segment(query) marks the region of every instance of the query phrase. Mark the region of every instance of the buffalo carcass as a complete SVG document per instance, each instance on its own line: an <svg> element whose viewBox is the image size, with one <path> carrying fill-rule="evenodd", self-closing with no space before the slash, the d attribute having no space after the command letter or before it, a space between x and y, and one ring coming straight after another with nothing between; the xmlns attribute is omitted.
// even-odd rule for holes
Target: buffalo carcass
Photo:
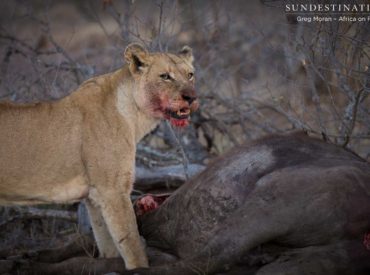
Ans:
<svg viewBox="0 0 370 275"><path fill-rule="evenodd" d="M353 153L337 146L300 134L287 136L274 136L258 140L233 150L213 163L204 171L181 187L158 208L140 217L140 231L145 238L152 257L151 265L158 265L146 270L136 270L135 274L213 274L217 272L235 274L370 274L370 253L369 249L370 215L370 164Z"/></svg>

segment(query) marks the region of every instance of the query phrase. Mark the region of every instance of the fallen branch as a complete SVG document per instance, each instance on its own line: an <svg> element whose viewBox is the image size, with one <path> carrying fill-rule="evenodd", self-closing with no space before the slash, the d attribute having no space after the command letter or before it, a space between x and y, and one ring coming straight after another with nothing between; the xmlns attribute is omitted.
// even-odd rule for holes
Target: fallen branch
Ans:
<svg viewBox="0 0 370 275"><path fill-rule="evenodd" d="M125 270L124 263L121 258L113 258L107 259L101 258L75 257L59 263L47 263L35 262L27 260L9 261L5 261L2 267L1 271L6 272L11 274L28 275L40 275L57 274L61 275L66 274L81 274L79 275L88 274L104 274L112 272L116 272L124 274Z"/></svg>
<svg viewBox="0 0 370 275"><path fill-rule="evenodd" d="M7 272L15 271L16 267L18 272L18 263L21 262L20 266L27 266L33 263L37 266L49 265L46 263L58 263L71 258L76 257L90 257L97 256L97 249L94 241L90 236L77 234L73 238L64 245L56 248L35 250L26 251L19 254L11 254L13 253L12 249L0 250L0 258L5 258L2 260L0 260L0 274L3 274ZM35 262L40 262L40 264L35 264ZM22 274L21 272L16 274Z"/></svg>
<svg viewBox="0 0 370 275"><path fill-rule="evenodd" d="M77 215L75 212L62 210L48 209L42 209L31 207L22 208L18 207L13 209L17 212L13 215L0 223L0 227L19 219L46 219L44 218L51 219L60 219L72 222L77 222Z"/></svg>
<svg viewBox="0 0 370 275"><path fill-rule="evenodd" d="M95 245L95 241L91 237L87 235L76 234L73 238L64 245L56 248L38 250L36 251L29 251L25 253L27 254L22 255L22 258L26 258L33 261L37 261L45 263L55 263L60 262L73 257L83 256L87 256L91 257L96 256L98 251Z"/></svg>
<svg viewBox="0 0 370 275"><path fill-rule="evenodd" d="M135 188L142 191L146 191L156 189L171 189L180 187L186 180L186 176L184 172L184 168L183 165L170 165L172 166L161 167L157 167L153 169L150 169L142 167L136 167L136 175ZM189 164L187 168L189 177L191 177L203 170L205 168L203 165L195 164Z"/></svg>

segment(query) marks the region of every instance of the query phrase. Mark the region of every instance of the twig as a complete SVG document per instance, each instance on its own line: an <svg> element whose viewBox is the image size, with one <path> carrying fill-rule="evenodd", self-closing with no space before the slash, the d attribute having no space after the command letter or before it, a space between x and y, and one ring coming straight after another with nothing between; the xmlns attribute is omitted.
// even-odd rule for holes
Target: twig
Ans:
<svg viewBox="0 0 370 275"><path fill-rule="evenodd" d="M189 163L189 161L185 152L182 144L181 139L178 138L174 130L171 125L167 120L166 123L168 127L170 133L173 137L176 143L176 145L181 154L182 158L182 163L184 170L185 175L187 180L190 178L188 169Z"/></svg>
<svg viewBox="0 0 370 275"><path fill-rule="evenodd" d="M350 141L351 136L353 132L355 124L357 120L358 109L359 103L364 92L364 89L359 90L354 98L348 105L346 109L345 116L343 120L342 128L343 130L344 140L341 145L342 147L346 147Z"/></svg>
<svg viewBox="0 0 370 275"><path fill-rule="evenodd" d="M164 3L162 0L159 5L159 14L158 31L158 35L157 33L158 38L158 42L159 50L162 51L163 51L161 35L162 35L163 13L163 7Z"/></svg>

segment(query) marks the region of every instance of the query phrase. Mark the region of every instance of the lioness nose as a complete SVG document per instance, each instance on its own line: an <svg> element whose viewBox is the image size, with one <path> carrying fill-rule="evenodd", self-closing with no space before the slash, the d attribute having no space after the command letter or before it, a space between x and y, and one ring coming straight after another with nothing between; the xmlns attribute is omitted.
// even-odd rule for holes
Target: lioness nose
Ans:
<svg viewBox="0 0 370 275"><path fill-rule="evenodd" d="M194 89L186 88L187 89L183 89L181 92L182 99L188 102L189 105L191 105L193 101L195 101L197 98L195 92L195 90Z"/></svg>

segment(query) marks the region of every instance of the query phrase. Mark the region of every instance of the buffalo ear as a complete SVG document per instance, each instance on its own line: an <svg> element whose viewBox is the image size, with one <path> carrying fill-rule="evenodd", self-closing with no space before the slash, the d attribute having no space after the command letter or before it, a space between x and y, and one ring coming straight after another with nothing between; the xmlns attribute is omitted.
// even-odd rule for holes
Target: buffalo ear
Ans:
<svg viewBox="0 0 370 275"><path fill-rule="evenodd" d="M132 43L127 46L124 52L124 57L125 61L129 64L129 66L131 73L141 73L144 67L148 65L149 58L149 54L147 50L142 46L141 45L136 43Z"/></svg>
<svg viewBox="0 0 370 275"><path fill-rule="evenodd" d="M179 56L181 57L191 64L193 63L194 59L192 48L186 45L186 46L183 47L179 52Z"/></svg>

